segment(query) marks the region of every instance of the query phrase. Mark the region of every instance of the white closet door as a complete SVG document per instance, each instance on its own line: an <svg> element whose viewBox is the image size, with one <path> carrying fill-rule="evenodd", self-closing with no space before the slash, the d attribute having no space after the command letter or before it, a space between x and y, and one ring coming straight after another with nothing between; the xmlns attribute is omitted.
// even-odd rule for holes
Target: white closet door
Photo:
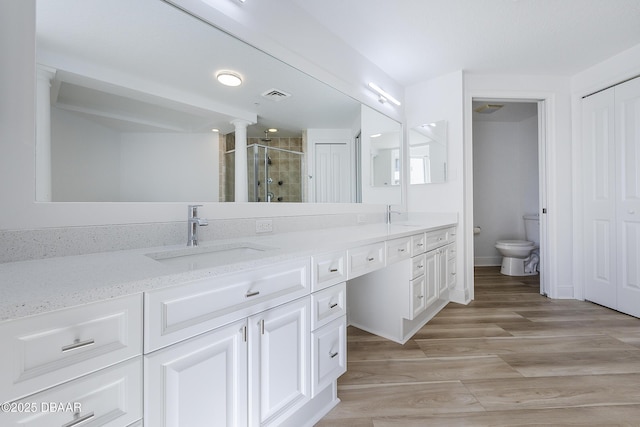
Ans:
<svg viewBox="0 0 640 427"><path fill-rule="evenodd" d="M316 144L315 155L315 201L321 203L344 203L350 201L350 174L348 146L345 144Z"/></svg>
<svg viewBox="0 0 640 427"><path fill-rule="evenodd" d="M617 303L616 298L616 190L614 123L614 89L609 89L583 99L583 123L582 127L583 145L583 193L585 293L585 299L610 307L615 308Z"/></svg>
<svg viewBox="0 0 640 427"><path fill-rule="evenodd" d="M640 77L615 87L616 115L616 145L617 149L616 164L618 186L616 207L617 215L618 234L617 270L619 274L618 281L618 310L636 316L640 316Z"/></svg>

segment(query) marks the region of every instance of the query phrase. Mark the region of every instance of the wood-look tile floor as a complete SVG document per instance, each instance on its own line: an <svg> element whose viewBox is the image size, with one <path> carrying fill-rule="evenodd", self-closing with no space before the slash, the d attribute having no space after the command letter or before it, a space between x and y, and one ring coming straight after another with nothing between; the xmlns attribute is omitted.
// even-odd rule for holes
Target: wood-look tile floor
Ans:
<svg viewBox="0 0 640 427"><path fill-rule="evenodd" d="M451 303L403 346L351 327L348 331L348 371L338 380L338 394L341 401L316 427L334 427L502 426L640 426L640 320L591 303L572 300L552 300L540 295L538 277L510 277L501 275L497 267L476 268L475 300L467 306Z"/></svg>

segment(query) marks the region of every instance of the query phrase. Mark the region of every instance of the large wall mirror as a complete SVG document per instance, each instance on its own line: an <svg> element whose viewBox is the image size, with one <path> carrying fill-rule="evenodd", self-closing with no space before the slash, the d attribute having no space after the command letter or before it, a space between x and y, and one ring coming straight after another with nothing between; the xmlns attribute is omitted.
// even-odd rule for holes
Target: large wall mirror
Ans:
<svg viewBox="0 0 640 427"><path fill-rule="evenodd" d="M366 169L357 164L369 154L358 155L358 140L363 128L362 105L352 98L221 31L162 0L118 0L98 1L76 0L36 0L37 49L36 180L37 200L59 202L220 202L237 200L237 176L247 181L246 199L255 202L350 202L383 203L387 200L369 199L359 185L399 185L400 170L389 169L381 179L360 175ZM216 76L225 69L241 79L240 86L226 86L218 82ZM401 129L400 124L373 110L369 115ZM385 161L385 166L400 167L400 131L396 136L398 162ZM321 159L338 159L328 166ZM380 153L388 146L375 148Z"/></svg>
<svg viewBox="0 0 640 427"><path fill-rule="evenodd" d="M447 155L448 151L447 128L447 121L441 120L414 127L409 130L409 168L410 184L421 184L442 183L447 181Z"/></svg>

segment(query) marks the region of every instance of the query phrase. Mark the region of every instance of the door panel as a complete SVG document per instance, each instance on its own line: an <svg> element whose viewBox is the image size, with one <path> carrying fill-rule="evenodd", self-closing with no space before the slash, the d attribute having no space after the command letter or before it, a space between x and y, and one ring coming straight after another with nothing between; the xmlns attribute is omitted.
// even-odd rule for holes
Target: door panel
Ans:
<svg viewBox="0 0 640 427"><path fill-rule="evenodd" d="M615 87L616 111L616 144L618 148L616 162L619 183L616 206L619 244L617 255L618 261L617 268L620 275L618 282L618 310L640 317L640 77Z"/></svg>
<svg viewBox="0 0 640 427"><path fill-rule="evenodd" d="M614 90L610 89L583 99L583 124L582 128L583 144L583 205L584 231L585 299L610 307L616 307L616 269L615 198L615 151L614 128Z"/></svg>

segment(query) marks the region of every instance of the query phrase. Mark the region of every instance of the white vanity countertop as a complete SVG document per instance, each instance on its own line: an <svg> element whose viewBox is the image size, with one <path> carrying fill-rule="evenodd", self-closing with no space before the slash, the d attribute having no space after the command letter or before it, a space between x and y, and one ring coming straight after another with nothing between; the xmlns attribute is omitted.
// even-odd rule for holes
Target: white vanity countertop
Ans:
<svg viewBox="0 0 640 427"><path fill-rule="evenodd" d="M373 224L213 241L201 242L199 248L246 243L275 248L232 263L194 270L162 264L144 254L185 249L182 245L109 252L0 264L0 321L12 320L31 315L167 287L232 272L236 272L331 251L346 249L399 237L409 236L422 231L455 225L457 220L441 216L433 218L422 218L417 221L409 221L392 224Z"/></svg>

